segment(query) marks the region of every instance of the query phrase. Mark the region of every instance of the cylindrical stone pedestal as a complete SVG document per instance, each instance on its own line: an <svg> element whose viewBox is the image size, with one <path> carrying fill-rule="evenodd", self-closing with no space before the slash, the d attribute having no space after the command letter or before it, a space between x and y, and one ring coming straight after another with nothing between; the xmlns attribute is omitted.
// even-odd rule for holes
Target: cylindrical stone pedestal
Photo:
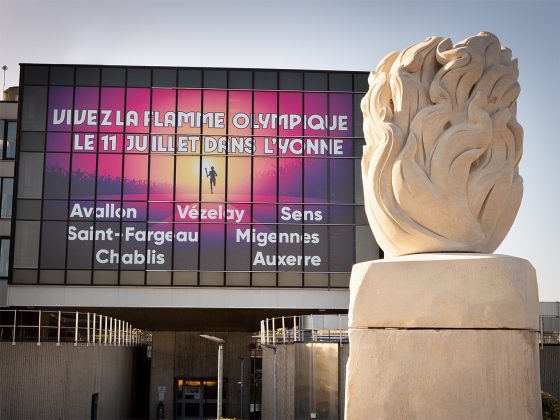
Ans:
<svg viewBox="0 0 560 420"><path fill-rule="evenodd" d="M346 399L346 420L386 419L542 419L541 409L538 349L538 297L535 271L528 261L508 256L477 254L422 254L356 264L353 269L350 288L351 299L349 313L350 355L347 366Z"/></svg>

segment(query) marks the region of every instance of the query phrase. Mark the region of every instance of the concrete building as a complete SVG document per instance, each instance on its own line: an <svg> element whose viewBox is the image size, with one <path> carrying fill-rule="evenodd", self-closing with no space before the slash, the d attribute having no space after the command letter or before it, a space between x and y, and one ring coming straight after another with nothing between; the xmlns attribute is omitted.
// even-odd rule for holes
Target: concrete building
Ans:
<svg viewBox="0 0 560 420"><path fill-rule="evenodd" d="M218 345L200 337L201 332L225 340L222 401L224 417L261 418L261 355L252 337L262 319L288 315L346 312L351 264L380 257L380 251L368 227L363 207L359 160L364 143L359 102L368 85L366 72L89 66L23 64L20 72L19 103L2 103L2 116L10 136L4 150L13 159L0 162L5 190L1 224L4 275L1 304L10 310L75 311L100 314L152 332L148 353L150 368L146 417L155 418L163 404L166 418L205 418L217 415ZM40 346L37 357L47 357ZM71 347L64 354L73 359Z"/></svg>

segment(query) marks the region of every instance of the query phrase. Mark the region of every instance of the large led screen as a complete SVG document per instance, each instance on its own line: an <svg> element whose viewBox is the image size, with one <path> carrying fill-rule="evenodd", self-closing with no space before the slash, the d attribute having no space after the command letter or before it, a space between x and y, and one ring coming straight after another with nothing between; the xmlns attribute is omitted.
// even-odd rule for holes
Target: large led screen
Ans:
<svg viewBox="0 0 560 420"><path fill-rule="evenodd" d="M43 168L38 266L40 272L63 270L67 273L110 272L233 273L348 273L356 260L355 249L356 223L355 188L356 166L353 112L356 96L352 92L330 91L104 86L80 86L75 84L67 86L48 86L45 110Z"/></svg>

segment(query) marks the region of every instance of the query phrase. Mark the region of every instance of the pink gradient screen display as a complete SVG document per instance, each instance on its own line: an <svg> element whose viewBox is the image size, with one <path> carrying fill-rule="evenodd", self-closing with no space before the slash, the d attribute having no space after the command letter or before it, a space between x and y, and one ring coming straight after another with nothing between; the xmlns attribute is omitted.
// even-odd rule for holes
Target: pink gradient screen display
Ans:
<svg viewBox="0 0 560 420"><path fill-rule="evenodd" d="M49 91L43 198L50 220L65 220L67 248L65 255L49 248L48 238L42 240L41 268L104 269L111 270L348 272L354 260L354 209L355 167L351 93L323 92L97 87L52 87Z"/></svg>

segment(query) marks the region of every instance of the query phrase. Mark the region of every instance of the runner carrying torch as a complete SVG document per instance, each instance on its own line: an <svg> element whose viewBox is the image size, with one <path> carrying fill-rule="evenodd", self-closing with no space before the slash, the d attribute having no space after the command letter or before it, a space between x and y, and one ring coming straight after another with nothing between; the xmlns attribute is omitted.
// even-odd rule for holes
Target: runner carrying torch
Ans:
<svg viewBox="0 0 560 420"><path fill-rule="evenodd" d="M210 178L210 182L211 194L213 194L213 189L216 185L216 180L217 174L215 170L214 171L214 166L211 166L211 169L209 173L207 168L205 168L206 174L206 176Z"/></svg>

